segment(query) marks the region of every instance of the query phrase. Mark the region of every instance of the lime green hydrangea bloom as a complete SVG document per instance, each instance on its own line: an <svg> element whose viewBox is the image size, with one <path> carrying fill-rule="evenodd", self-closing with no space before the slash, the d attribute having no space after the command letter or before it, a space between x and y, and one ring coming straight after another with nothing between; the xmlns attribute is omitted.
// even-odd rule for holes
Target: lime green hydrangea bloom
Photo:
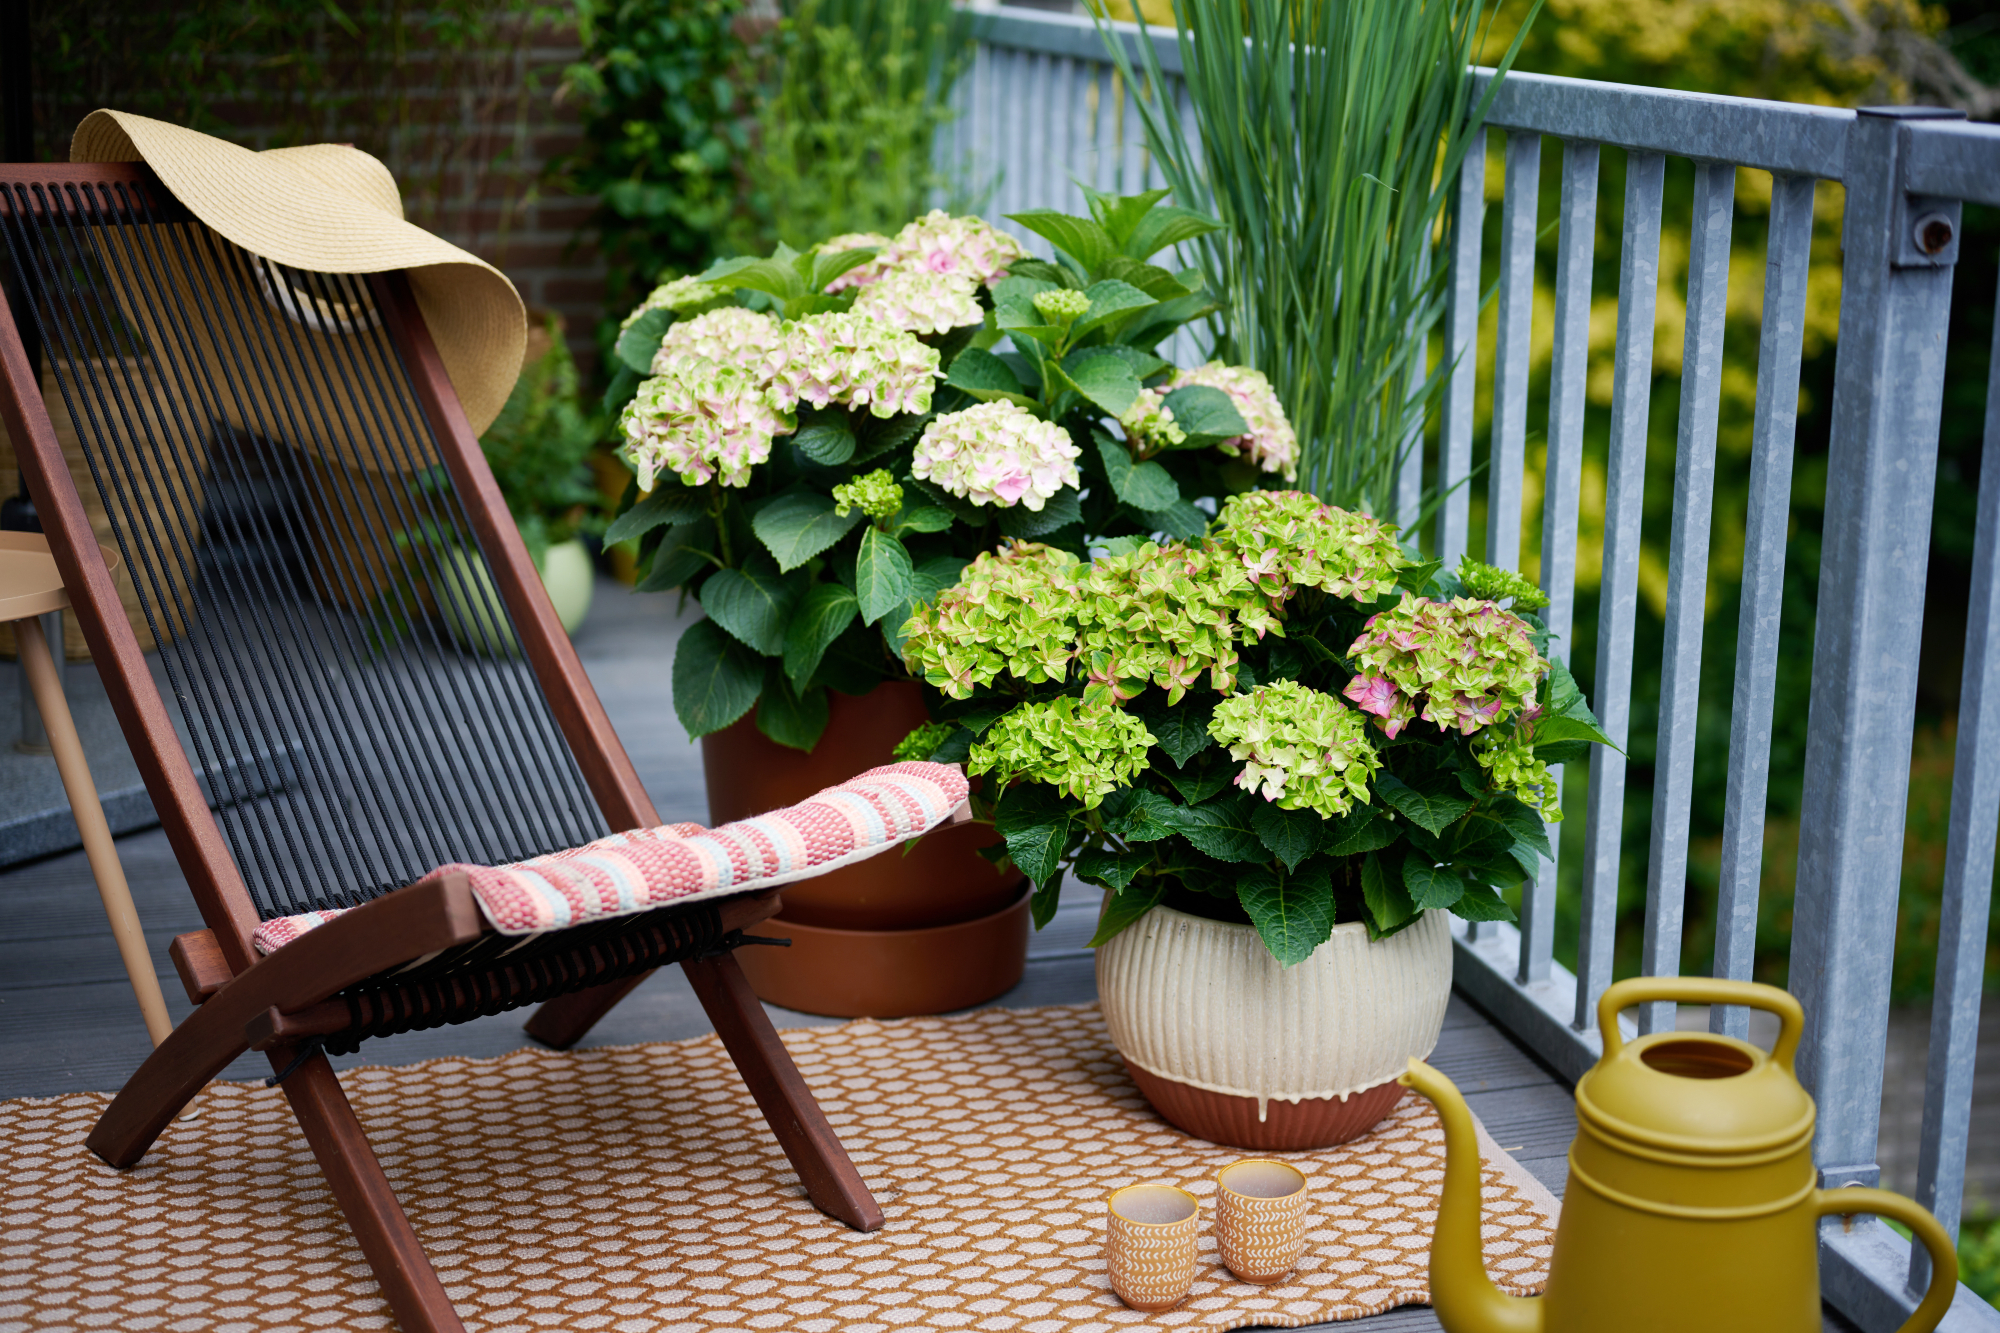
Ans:
<svg viewBox="0 0 2000 1333"><path fill-rule="evenodd" d="M974 774L993 772L1002 785L1017 779L1048 784L1093 809L1111 792L1129 784L1144 767L1155 738L1138 718L1108 705L1086 703L1068 694L1044 702L1021 704L995 721L971 748L967 772Z"/></svg>
<svg viewBox="0 0 2000 1333"><path fill-rule="evenodd" d="M940 594L933 604L920 604L903 627L905 660L911 671L956 699L969 698L975 688L991 684L1004 671L1036 685L1063 680L1077 649L1074 576L1077 557L1039 543L1018 542L979 556L965 569L958 584Z"/></svg>
<svg viewBox="0 0 2000 1333"><path fill-rule="evenodd" d="M928 721L913 730L894 747L892 758L899 762L927 760L956 730L956 724L948 722Z"/></svg>
<svg viewBox="0 0 2000 1333"><path fill-rule="evenodd" d="M1186 434L1177 423L1172 410L1164 405L1164 393L1157 389L1141 389L1130 408L1118 418L1127 438L1135 447L1135 452L1142 456L1175 447L1185 442Z"/></svg>
<svg viewBox="0 0 2000 1333"><path fill-rule="evenodd" d="M1365 718L1336 698L1282 679L1220 702L1210 722L1208 732L1244 765L1237 782L1240 787L1262 795L1284 809L1313 811L1328 818L1347 814L1356 802L1368 803L1370 781L1382 764L1369 740Z"/></svg>
<svg viewBox="0 0 2000 1333"><path fill-rule="evenodd" d="M1474 743L1474 758L1488 773L1493 786L1510 792L1524 803L1538 811L1546 822L1557 823L1563 818L1559 802L1560 792L1545 762L1535 757L1531 738L1521 726L1488 728Z"/></svg>
<svg viewBox="0 0 2000 1333"><path fill-rule="evenodd" d="M1209 546L1235 554L1248 574L1274 594L1301 586L1319 588L1332 595L1368 601L1394 591L1397 572L1413 563L1398 547L1395 527L1373 517L1327 506L1310 494L1296 491L1253 491L1229 497L1210 530Z"/></svg>
<svg viewBox="0 0 2000 1333"><path fill-rule="evenodd" d="M1531 707L1537 686L1549 665L1534 649L1526 622L1488 601L1463 598L1441 603L1406 593L1396 608L1374 615L1347 652L1361 669L1343 693L1362 710L1375 715L1386 734L1393 738L1416 716L1469 736L1485 727L1510 720Z"/></svg>
<svg viewBox="0 0 2000 1333"><path fill-rule="evenodd" d="M1032 299L1032 304L1037 312L1053 323L1065 326L1079 318L1090 309L1091 299L1083 292L1065 289L1052 289L1036 292Z"/></svg>
<svg viewBox="0 0 2000 1333"><path fill-rule="evenodd" d="M1150 683L1162 687L1174 704L1207 672L1214 689L1226 693L1234 688L1239 643L1245 634L1283 633L1272 598L1231 559L1178 543L1145 544L1127 554L1099 559L1086 568L1077 582L1081 595L1074 607L1076 642L1090 685L1084 697L1118 703L1136 696Z"/></svg>
<svg viewBox="0 0 2000 1333"><path fill-rule="evenodd" d="M879 520L891 517L902 508L904 495L903 488L895 483L888 469L877 469L847 483L836 485L832 491L838 517L844 517L857 507L868 519Z"/></svg>
<svg viewBox="0 0 2000 1333"><path fill-rule="evenodd" d="M722 299L725 294L722 289L693 277L679 277L661 283L620 322L621 333L650 310L663 308L680 313L698 309Z"/></svg>
<svg viewBox="0 0 2000 1333"><path fill-rule="evenodd" d="M1467 596L1478 600L1497 602L1511 598L1516 609L1533 611L1548 606L1548 598L1542 590L1520 574L1477 561L1468 555L1463 555L1457 572L1460 584Z"/></svg>

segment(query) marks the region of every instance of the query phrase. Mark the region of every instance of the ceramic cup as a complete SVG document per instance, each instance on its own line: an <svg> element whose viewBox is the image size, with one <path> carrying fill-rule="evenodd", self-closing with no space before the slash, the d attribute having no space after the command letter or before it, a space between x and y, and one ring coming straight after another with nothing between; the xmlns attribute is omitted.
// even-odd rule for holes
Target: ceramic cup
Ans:
<svg viewBox="0 0 2000 1333"><path fill-rule="evenodd" d="M1240 1281L1262 1285L1277 1283L1296 1267L1304 1250L1308 1193L1306 1177L1291 1165L1267 1159L1244 1159L1217 1173L1216 1234L1223 1264Z"/></svg>
<svg viewBox="0 0 2000 1333"><path fill-rule="evenodd" d="M1121 1301L1133 1310L1152 1312L1168 1311L1187 1296L1195 1276L1200 1209L1196 1198L1182 1189L1164 1185L1137 1185L1118 1190L1109 1197L1106 1256L1111 1286Z"/></svg>

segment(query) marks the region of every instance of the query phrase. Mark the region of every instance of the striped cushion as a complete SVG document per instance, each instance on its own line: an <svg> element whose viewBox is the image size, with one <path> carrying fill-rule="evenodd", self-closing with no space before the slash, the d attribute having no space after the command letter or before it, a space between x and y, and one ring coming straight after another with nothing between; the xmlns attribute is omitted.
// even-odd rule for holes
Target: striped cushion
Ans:
<svg viewBox="0 0 2000 1333"><path fill-rule="evenodd" d="M439 869L466 872L483 913L500 934L526 935L634 913L669 904L752 891L812 877L875 854L938 826L967 798L967 780L955 765L906 762L875 768L795 806L711 830L685 823L615 835L580 847L498 867L453 864ZM262 922L253 939L260 953L269 954L340 913L332 909Z"/></svg>

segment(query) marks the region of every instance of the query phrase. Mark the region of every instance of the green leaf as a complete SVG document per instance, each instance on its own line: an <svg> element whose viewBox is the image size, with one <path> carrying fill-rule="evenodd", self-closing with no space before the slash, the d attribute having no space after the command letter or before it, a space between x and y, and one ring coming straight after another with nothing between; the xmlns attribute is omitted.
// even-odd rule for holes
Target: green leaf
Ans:
<svg viewBox="0 0 2000 1333"><path fill-rule="evenodd" d="M1257 801L1254 807L1252 821L1254 830L1266 848L1292 871L1317 850L1322 834L1322 819L1316 812L1286 810L1269 801Z"/></svg>
<svg viewBox="0 0 2000 1333"><path fill-rule="evenodd" d="M1152 842L1170 836L1179 831L1175 819L1178 808L1167 798L1154 792L1136 788L1122 788L1108 795L1100 808L1107 833L1128 843Z"/></svg>
<svg viewBox="0 0 2000 1333"><path fill-rule="evenodd" d="M834 418L803 425L792 437L792 444L814 462L829 466L839 466L852 460L856 450L856 438L852 430L841 420Z"/></svg>
<svg viewBox="0 0 2000 1333"><path fill-rule="evenodd" d="M786 628L783 649L783 669L795 689L803 689L813 677L827 649L854 621L858 613L858 603L852 591L836 583L815 583L804 593Z"/></svg>
<svg viewBox="0 0 2000 1333"><path fill-rule="evenodd" d="M959 727L926 758L932 762L958 764L964 764L969 757L970 748L975 738L971 732L963 727Z"/></svg>
<svg viewBox="0 0 2000 1333"><path fill-rule="evenodd" d="M1094 359L1110 358L1124 363L1140 381L1171 368L1169 363L1148 352L1121 344L1111 344L1074 349L1063 358L1063 366L1073 374L1082 365Z"/></svg>
<svg viewBox="0 0 2000 1333"><path fill-rule="evenodd" d="M1470 885L1452 907L1452 911L1466 921L1497 921L1514 922L1518 917L1497 891L1487 885Z"/></svg>
<svg viewBox="0 0 2000 1333"><path fill-rule="evenodd" d="M1181 540L1191 540L1205 532L1209 521L1209 517L1189 501L1182 499L1162 510L1137 511L1139 522L1150 530L1165 532L1169 537ZM1140 467L1153 467L1158 465L1148 462Z"/></svg>
<svg viewBox="0 0 2000 1333"><path fill-rule="evenodd" d="M1002 794L995 813L995 826L1005 840L1010 858L1030 880L1042 886L1056 877L1069 835L1073 812L1055 789L1036 783L1017 783Z"/></svg>
<svg viewBox="0 0 2000 1333"><path fill-rule="evenodd" d="M1072 868L1078 879L1115 891L1123 890L1152 859L1152 853L1110 848L1085 848L1079 855Z"/></svg>
<svg viewBox="0 0 2000 1333"><path fill-rule="evenodd" d="M1586 711L1586 717L1563 716L1545 714L1529 724L1532 744L1539 759L1544 745L1567 742L1580 742L1601 744L1617 749L1609 737Z"/></svg>
<svg viewBox="0 0 2000 1333"><path fill-rule="evenodd" d="M675 482L669 485L663 477L661 485L606 527L603 541L608 545L640 536L658 527L691 523L703 517L706 512L701 491Z"/></svg>
<svg viewBox="0 0 2000 1333"><path fill-rule="evenodd" d="M956 519L951 511L940 506L922 505L911 507L906 505L891 521L892 532L898 536L906 532L933 533L947 530Z"/></svg>
<svg viewBox="0 0 2000 1333"><path fill-rule="evenodd" d="M1059 906L1062 880L1057 874L1036 885L1031 902L1031 911L1036 931L1044 928L1053 918Z"/></svg>
<svg viewBox="0 0 2000 1333"><path fill-rule="evenodd" d="M715 530L713 521L705 515L690 523L677 526L670 530L655 552L646 577L638 583L636 591L644 592L662 591L682 585L703 569L710 567L709 548L714 544Z"/></svg>
<svg viewBox="0 0 2000 1333"><path fill-rule="evenodd" d="M1044 288L1057 287L1081 291L1085 284L1066 266L1032 258L1010 262L1008 267L1010 276L1040 282Z"/></svg>
<svg viewBox="0 0 2000 1333"><path fill-rule="evenodd" d="M1019 538L1031 538L1045 535L1065 526L1083 521L1077 490L1066 488L1046 501L1040 511L1030 510L1019 504L1001 508L998 525L1002 535Z"/></svg>
<svg viewBox="0 0 2000 1333"><path fill-rule="evenodd" d="M1101 273L1102 277L1122 281L1161 301L1180 298L1190 294L1190 289L1173 274L1163 268L1119 254L1106 263Z"/></svg>
<svg viewBox="0 0 2000 1333"><path fill-rule="evenodd" d="M828 285L845 273L870 261L878 252L878 247L860 247L836 252L822 252L813 256L811 276L808 281L813 292L823 292Z"/></svg>
<svg viewBox="0 0 2000 1333"><path fill-rule="evenodd" d="M1586 762L1590 754L1590 742L1585 740L1541 741L1538 737L1533 744L1534 757L1551 766Z"/></svg>
<svg viewBox="0 0 2000 1333"><path fill-rule="evenodd" d="M975 347L968 347L953 360L945 383L983 402L1006 400L1031 409L1040 406L1027 385L1023 384L1008 363L992 353Z"/></svg>
<svg viewBox="0 0 2000 1333"><path fill-rule="evenodd" d="M796 695L779 662L768 662L763 691L756 712L757 727L765 735L779 744L809 753L817 743L827 724L829 713L829 702L825 688L812 688Z"/></svg>
<svg viewBox="0 0 2000 1333"><path fill-rule="evenodd" d="M734 569L719 570L701 588L700 601L711 620L762 655L775 657L783 651L787 623L796 600L796 592L778 575Z"/></svg>
<svg viewBox="0 0 2000 1333"><path fill-rule="evenodd" d="M1235 791L1198 807L1174 807L1171 821L1176 831L1198 850L1219 860L1237 862L1262 862L1269 857L1252 825L1250 799Z"/></svg>
<svg viewBox="0 0 2000 1333"><path fill-rule="evenodd" d="M1077 361L1074 372L1062 365L1053 366L1056 382L1075 391L1110 416L1117 417L1130 409L1141 388L1139 378L1122 359L1113 356Z"/></svg>
<svg viewBox="0 0 2000 1333"><path fill-rule="evenodd" d="M1093 284L1084 292L1091 300L1091 308L1071 329L1071 338L1077 342L1099 330L1111 336L1131 321L1139 311L1158 304L1155 298L1128 283L1115 280L1105 280Z"/></svg>
<svg viewBox="0 0 2000 1333"><path fill-rule="evenodd" d="M1120 249L1105 229L1096 222L1044 209L1011 214L1007 217L1048 240L1058 249L1075 259L1088 271L1094 271Z"/></svg>
<svg viewBox="0 0 2000 1333"><path fill-rule="evenodd" d="M1425 853L1412 848L1405 855L1402 867L1403 882L1414 905L1420 910L1450 908L1465 892L1465 881L1451 870L1433 866Z"/></svg>
<svg viewBox="0 0 2000 1333"><path fill-rule="evenodd" d="M1140 511L1164 511L1181 500L1179 489L1171 476L1159 464L1152 462L1135 463L1124 445L1102 431L1094 431L1093 436L1108 479L1119 500Z"/></svg>
<svg viewBox="0 0 2000 1333"><path fill-rule="evenodd" d="M1172 411L1177 426L1188 436L1187 447L1206 447L1247 433L1248 426L1229 394L1210 385L1189 385L1174 390L1165 396L1162 404Z"/></svg>
<svg viewBox="0 0 2000 1333"><path fill-rule="evenodd" d="M1444 561L1437 559L1423 560L1400 569L1395 574L1397 586L1421 595L1442 566Z"/></svg>
<svg viewBox="0 0 2000 1333"><path fill-rule="evenodd" d="M665 308L655 308L646 311L620 333L614 348L619 363L642 376L650 374L652 362L664 336L676 319L676 312Z"/></svg>
<svg viewBox="0 0 2000 1333"><path fill-rule="evenodd" d="M858 464L885 452L902 447L917 438L932 419L931 415L900 414L892 418L882 419L867 416L862 419L855 456L851 461Z"/></svg>
<svg viewBox="0 0 2000 1333"><path fill-rule="evenodd" d="M602 409L606 415L615 419L634 396L637 388L644 376L621 363L616 370L600 401Z"/></svg>
<svg viewBox="0 0 2000 1333"><path fill-rule="evenodd" d="M880 635L856 622L828 646L810 682L853 696L865 695L890 676L892 669L884 654Z"/></svg>
<svg viewBox="0 0 2000 1333"><path fill-rule="evenodd" d="M1215 744L1208 728L1217 700L1211 695L1187 695L1178 704L1168 705L1163 695L1148 692L1133 711L1144 721L1159 747L1181 768L1190 758Z"/></svg>
<svg viewBox="0 0 2000 1333"><path fill-rule="evenodd" d="M1225 763L1196 765L1193 769L1155 769L1173 786L1186 805L1196 805L1213 797L1228 786L1235 776Z"/></svg>
<svg viewBox="0 0 2000 1333"><path fill-rule="evenodd" d="M1101 947L1151 910L1164 894L1164 885L1156 880L1151 887L1126 887L1109 898L1087 947L1094 948ZM1130 859L1132 853L1119 854L1119 859ZM1083 858L1079 858L1078 873L1081 878Z"/></svg>
<svg viewBox="0 0 2000 1333"><path fill-rule="evenodd" d="M1123 254L1144 261L1162 249L1223 229L1221 223L1194 210L1172 205L1164 205L1153 209L1140 220L1133 233L1122 245Z"/></svg>
<svg viewBox="0 0 2000 1333"><path fill-rule="evenodd" d="M1395 811L1432 834L1438 834L1472 808L1473 802L1454 793L1455 781L1448 787L1442 782L1427 779L1424 790L1418 790L1387 772L1381 772L1375 779L1375 792Z"/></svg>
<svg viewBox="0 0 2000 1333"><path fill-rule="evenodd" d="M1122 245L1129 239L1133 230L1150 210L1170 193L1170 189L1163 188L1129 196L1117 196L1085 186L1084 190L1091 212L1115 244Z"/></svg>
<svg viewBox="0 0 2000 1333"><path fill-rule="evenodd" d="M793 264L777 258L755 259L738 258L719 262L701 276L701 280L725 288L747 289L764 292L784 301L808 295L808 289L805 280Z"/></svg>
<svg viewBox="0 0 2000 1333"><path fill-rule="evenodd" d="M1187 296L1161 302L1139 313L1130 325L1123 329L1120 336L1126 344L1139 347L1152 347L1172 332L1186 324L1214 313L1220 308L1215 299L1205 292L1196 291Z"/></svg>
<svg viewBox="0 0 2000 1333"><path fill-rule="evenodd" d="M679 638L672 671L672 688L674 711L691 739L718 731L739 720L756 704L765 678L764 664L752 652L711 620L704 619L688 627Z"/></svg>
<svg viewBox="0 0 2000 1333"><path fill-rule="evenodd" d="M1553 860L1554 856L1547 833L1547 827L1538 812L1511 796L1501 796L1485 813L1501 825L1516 839L1528 843L1541 856Z"/></svg>
<svg viewBox="0 0 2000 1333"><path fill-rule="evenodd" d="M1363 861L1361 877L1363 896L1372 918L1371 935L1386 934L1416 918L1417 910L1402 882L1401 876L1380 855L1370 854Z"/></svg>
<svg viewBox="0 0 2000 1333"><path fill-rule="evenodd" d="M864 529L856 564L856 594L863 623L872 625L912 596L915 588L913 564L907 550L901 542L872 526Z"/></svg>
<svg viewBox="0 0 2000 1333"><path fill-rule="evenodd" d="M1588 707L1581 690L1564 664L1559 661L1553 663L1538 692L1544 714L1530 724L1533 741L1538 748L1545 741L1584 740L1617 748Z"/></svg>
<svg viewBox="0 0 2000 1333"><path fill-rule="evenodd" d="M1324 822L1319 851L1330 856L1345 857L1375 851L1390 845L1399 838L1399 832L1390 820L1379 818L1374 806L1356 804L1347 815Z"/></svg>
<svg viewBox="0 0 2000 1333"><path fill-rule="evenodd" d="M823 494L807 492L780 496L758 512L752 523L753 531L776 560L780 571L790 571L832 546L864 518L857 509L844 516L839 515L831 498Z"/></svg>
<svg viewBox="0 0 2000 1333"><path fill-rule="evenodd" d="M1285 968L1304 961L1329 938L1334 924L1335 905L1325 868L1300 876L1281 876L1266 867L1258 867L1245 873L1237 882L1237 897L1271 954Z"/></svg>

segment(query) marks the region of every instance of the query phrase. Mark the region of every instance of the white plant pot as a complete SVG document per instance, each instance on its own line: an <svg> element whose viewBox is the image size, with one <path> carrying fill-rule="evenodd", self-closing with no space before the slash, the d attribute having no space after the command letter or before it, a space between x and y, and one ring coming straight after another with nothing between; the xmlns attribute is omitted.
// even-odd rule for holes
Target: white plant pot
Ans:
<svg viewBox="0 0 2000 1333"><path fill-rule="evenodd" d="M483 559L468 548L453 548L443 559L444 576L439 585L439 608L448 628L460 645L478 652L512 656L519 650L511 627L497 611L500 599ZM564 631L573 634L589 613L594 587L594 572L588 550L579 539L550 546L536 567Z"/></svg>
<svg viewBox="0 0 2000 1333"><path fill-rule="evenodd" d="M1287 969L1273 959L1252 927L1199 918L1162 906L1154 909L1097 951L1098 996L1113 1040L1139 1087L1165 1118L1202 1138L1253 1149L1288 1150L1327 1146L1364 1134L1396 1105L1405 1090L1395 1082L1411 1057L1425 1058L1436 1046L1450 994L1452 961L1448 916L1435 910L1394 936L1372 944L1360 923L1343 924L1307 959Z"/></svg>

